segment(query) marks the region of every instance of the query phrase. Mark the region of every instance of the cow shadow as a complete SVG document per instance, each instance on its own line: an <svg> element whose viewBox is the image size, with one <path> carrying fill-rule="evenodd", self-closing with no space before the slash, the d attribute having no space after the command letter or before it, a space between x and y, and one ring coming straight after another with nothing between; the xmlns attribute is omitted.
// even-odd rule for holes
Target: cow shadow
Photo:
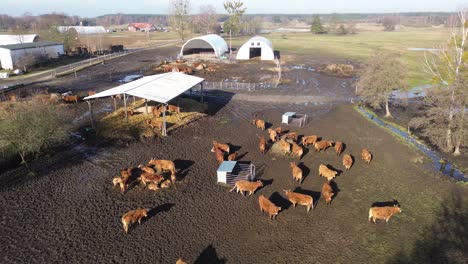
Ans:
<svg viewBox="0 0 468 264"><path fill-rule="evenodd" d="M230 149L230 153L228 154L231 154L235 152L240 150L241 148L241 146L237 146L230 143L227 143Z"/></svg>
<svg viewBox="0 0 468 264"><path fill-rule="evenodd" d="M330 185L332 189L334 194L332 198L333 201L338 195L340 191L336 182L332 180L332 181L329 182Z"/></svg>
<svg viewBox="0 0 468 264"><path fill-rule="evenodd" d="M321 196L321 192L318 192L304 189L301 187L297 187L292 191L299 193L311 196L313 198L314 204L314 209L318 202Z"/></svg>
<svg viewBox="0 0 468 264"><path fill-rule="evenodd" d="M267 180L262 180L260 181L264 184L263 185L262 189L266 187L267 186L271 185L273 183L274 179L269 179Z"/></svg>
<svg viewBox="0 0 468 264"><path fill-rule="evenodd" d="M301 157L300 158L301 161L303 157L304 158L310 151L308 148L303 146L299 145L303 150L303 153Z"/></svg>
<svg viewBox="0 0 468 264"><path fill-rule="evenodd" d="M217 253L215 247L214 249L213 245L209 245L209 246L205 248L195 261L194 263L197 264L203 264L207 263L214 264L223 264L227 263L227 260L224 258L220 258Z"/></svg>
<svg viewBox="0 0 468 264"><path fill-rule="evenodd" d="M248 153L249 152L246 152L242 154L237 157L237 160L240 160L245 157Z"/></svg>
<svg viewBox="0 0 468 264"><path fill-rule="evenodd" d="M298 164L298 167L302 170L302 174L303 178L301 183L305 181L305 179L309 176L310 172L310 169L306 166L304 166L306 165L302 162Z"/></svg>
<svg viewBox="0 0 468 264"><path fill-rule="evenodd" d="M255 171L255 178L260 179L261 179L261 178L264 174L266 167L266 165L265 164L261 164L258 166L256 166Z"/></svg>
<svg viewBox="0 0 468 264"><path fill-rule="evenodd" d="M343 172L343 170L338 169L331 165L327 165L328 168L337 172L337 175L335 176L340 176Z"/></svg>
<svg viewBox="0 0 468 264"><path fill-rule="evenodd" d="M143 219L143 223L147 221L158 214L165 212L169 212L172 207L176 205L173 203L166 203L162 205L160 205L158 206L149 210L146 218Z"/></svg>
<svg viewBox="0 0 468 264"><path fill-rule="evenodd" d="M286 210L291 206L291 203L286 199L278 192L274 192L270 197L269 200L275 204L276 206L281 207L281 211Z"/></svg>
<svg viewBox="0 0 468 264"><path fill-rule="evenodd" d="M342 143L342 152L341 150L340 157L341 155L341 154L345 152L347 148L347 145L344 143Z"/></svg>
<svg viewBox="0 0 468 264"><path fill-rule="evenodd" d="M174 160L174 164L177 170L178 170L177 175L177 180L182 180L185 178L189 171L189 169L195 162L191 160L187 160L178 159Z"/></svg>
<svg viewBox="0 0 468 264"><path fill-rule="evenodd" d="M382 207L393 206L397 205L395 206L400 206L400 203L398 201L394 199L395 200L390 201L380 202L376 202L372 203L371 207Z"/></svg>

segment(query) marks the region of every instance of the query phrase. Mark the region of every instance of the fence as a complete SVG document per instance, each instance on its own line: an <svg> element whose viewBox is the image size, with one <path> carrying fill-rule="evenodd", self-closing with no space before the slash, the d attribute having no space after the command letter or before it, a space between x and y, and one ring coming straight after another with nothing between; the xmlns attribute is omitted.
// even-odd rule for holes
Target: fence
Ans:
<svg viewBox="0 0 468 264"><path fill-rule="evenodd" d="M275 84L267 82L259 83L249 83L235 82L229 81L215 82L211 82L205 81L204 85L204 89L209 90L236 90L253 91L271 88L275 88Z"/></svg>

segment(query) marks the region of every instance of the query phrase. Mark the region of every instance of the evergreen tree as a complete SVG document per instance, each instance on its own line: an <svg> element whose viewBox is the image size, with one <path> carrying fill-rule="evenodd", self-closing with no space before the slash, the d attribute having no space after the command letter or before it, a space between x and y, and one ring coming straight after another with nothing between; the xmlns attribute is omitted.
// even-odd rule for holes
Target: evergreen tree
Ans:
<svg viewBox="0 0 468 264"><path fill-rule="evenodd" d="M311 26L311 32L315 33L316 34L322 34L327 33L322 24L321 21L320 17L317 15L313 17L315 18L314 19Z"/></svg>

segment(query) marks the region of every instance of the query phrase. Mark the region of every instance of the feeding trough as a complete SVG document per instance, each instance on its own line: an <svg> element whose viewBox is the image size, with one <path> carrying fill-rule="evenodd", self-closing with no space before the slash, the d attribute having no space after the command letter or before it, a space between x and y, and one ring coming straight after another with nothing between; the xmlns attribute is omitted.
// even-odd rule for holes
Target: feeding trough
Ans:
<svg viewBox="0 0 468 264"><path fill-rule="evenodd" d="M237 181L242 180L247 180L252 181L255 177L255 166L252 164L243 164L236 161L223 161L219 167L217 171L217 182L229 185L234 186Z"/></svg>
<svg viewBox="0 0 468 264"><path fill-rule="evenodd" d="M305 114L298 114L295 112L287 112L282 115L282 124L284 124L302 127L303 126L307 123L307 118L309 117Z"/></svg>

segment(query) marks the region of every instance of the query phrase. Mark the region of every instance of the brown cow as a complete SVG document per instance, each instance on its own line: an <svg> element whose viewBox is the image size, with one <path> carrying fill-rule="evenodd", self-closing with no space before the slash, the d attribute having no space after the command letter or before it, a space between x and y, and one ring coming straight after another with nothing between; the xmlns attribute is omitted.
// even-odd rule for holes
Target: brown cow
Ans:
<svg viewBox="0 0 468 264"><path fill-rule="evenodd" d="M371 161L373 157L371 153L368 149L364 148L361 152L361 156L364 161L369 164Z"/></svg>
<svg viewBox="0 0 468 264"><path fill-rule="evenodd" d="M67 96L63 96L63 100L67 103L73 103L73 102L77 103L78 101L78 96L76 95L65 95Z"/></svg>
<svg viewBox="0 0 468 264"><path fill-rule="evenodd" d="M376 223L376 219L384 219L388 224L388 222L392 215L397 213L401 213L402 211L400 207L396 205L392 206L380 207L371 207L369 211L369 220L370 222L372 218L372 222Z"/></svg>
<svg viewBox="0 0 468 264"><path fill-rule="evenodd" d="M160 187L163 188L169 188L171 185L172 184L170 180L165 180L161 182Z"/></svg>
<svg viewBox="0 0 468 264"><path fill-rule="evenodd" d="M276 142L277 140L278 134L275 130L271 129L268 129L269 137L272 142Z"/></svg>
<svg viewBox="0 0 468 264"><path fill-rule="evenodd" d="M140 208L128 212L123 215L121 219L125 233L128 233L129 226L137 222L140 224L143 218L148 216L149 209L144 209Z"/></svg>
<svg viewBox="0 0 468 264"><path fill-rule="evenodd" d="M278 128L273 129L279 136L282 132L282 128L280 127L276 127Z"/></svg>
<svg viewBox="0 0 468 264"><path fill-rule="evenodd" d="M126 190L128 186L122 177L116 177L114 178L113 179L113 186L119 185L120 189L121 189L121 193L125 193Z"/></svg>
<svg viewBox="0 0 468 264"><path fill-rule="evenodd" d="M259 143L258 147L259 145L259 149L262 154L264 154L266 150L266 142L265 137L262 136L260 139Z"/></svg>
<svg viewBox="0 0 468 264"><path fill-rule="evenodd" d="M333 142L331 141L319 141L314 144L315 151L319 152L323 150L325 151L327 148L332 146L333 144Z"/></svg>
<svg viewBox="0 0 468 264"><path fill-rule="evenodd" d="M174 162L169 160L159 160L151 159L148 164L152 165L160 172L161 172L165 170L169 171L174 175L176 175L176 171Z"/></svg>
<svg viewBox="0 0 468 264"><path fill-rule="evenodd" d="M160 131L162 130L163 122L161 120L153 119L147 119L146 121L145 119L145 124L146 124L153 130L155 128L157 128L159 132Z"/></svg>
<svg viewBox="0 0 468 264"><path fill-rule="evenodd" d="M282 139L283 140L280 140L278 144L279 144L281 150L286 154L292 153L291 152L291 147L289 143Z"/></svg>
<svg viewBox="0 0 468 264"><path fill-rule="evenodd" d="M234 161L236 160L238 156L238 152L237 151L233 153L229 155L228 154L228 159L226 160L230 161Z"/></svg>
<svg viewBox="0 0 468 264"><path fill-rule="evenodd" d="M335 178L338 172L330 169L326 166L322 164L319 167L319 176L321 176L325 177L330 181L334 178Z"/></svg>
<svg viewBox="0 0 468 264"><path fill-rule="evenodd" d="M226 144L220 143L214 140L213 141L213 147L216 148L217 148L227 153L228 155L230 151L230 148L228 144ZM214 151L214 149L211 150Z"/></svg>
<svg viewBox="0 0 468 264"><path fill-rule="evenodd" d="M345 154L342 161L343 165L346 169L347 170L349 170L353 164L353 159L351 155L347 154Z"/></svg>
<svg viewBox="0 0 468 264"><path fill-rule="evenodd" d="M300 160L303 154L303 148L294 142L292 144L292 155L297 156Z"/></svg>
<svg viewBox="0 0 468 264"><path fill-rule="evenodd" d="M88 91L87 94L89 96L95 95L97 93L94 91Z"/></svg>
<svg viewBox="0 0 468 264"><path fill-rule="evenodd" d="M169 112L179 114L180 112L180 107L179 107L172 105L168 105L167 110Z"/></svg>
<svg viewBox="0 0 468 264"><path fill-rule="evenodd" d="M301 142L302 140L302 145L306 146L311 144L313 145L317 142L318 136L314 135L310 135L312 136L306 136L302 137Z"/></svg>
<svg viewBox="0 0 468 264"><path fill-rule="evenodd" d="M17 98L16 94L9 94L6 96L8 101L15 102L17 102Z"/></svg>
<svg viewBox="0 0 468 264"><path fill-rule="evenodd" d="M283 140L290 139L296 142L297 142L298 137L298 133L296 132L289 132L289 133L282 135L281 138Z"/></svg>
<svg viewBox="0 0 468 264"><path fill-rule="evenodd" d="M219 148L213 147L213 149L215 153L215 157L219 165L220 164L224 161L224 153Z"/></svg>
<svg viewBox="0 0 468 264"><path fill-rule="evenodd" d="M152 115L155 117L160 117L162 113L162 109L161 109L157 107L153 107L152 111Z"/></svg>
<svg viewBox="0 0 468 264"><path fill-rule="evenodd" d="M137 167L141 170L148 173L152 173L153 174L157 172L154 169L154 168L147 166L145 166L141 164Z"/></svg>
<svg viewBox="0 0 468 264"><path fill-rule="evenodd" d="M154 173L143 172L138 179L139 179L142 184L146 187L147 183L152 183L159 184L163 179L164 181L164 177L161 175Z"/></svg>
<svg viewBox="0 0 468 264"><path fill-rule="evenodd" d="M258 188L263 186L263 183L259 180L252 182L245 180L240 180L236 182L235 185L230 191L231 192L236 189L237 193L241 192L241 193L244 197L245 193L243 192L249 192L249 196L255 193L255 192Z"/></svg>
<svg viewBox="0 0 468 264"><path fill-rule="evenodd" d="M252 118L252 122L255 126L263 131L265 130L265 121L261 119L254 118L253 120Z"/></svg>
<svg viewBox="0 0 468 264"><path fill-rule="evenodd" d="M339 156L341 153L343 149L343 143L339 141L336 141L334 147L337 155Z"/></svg>
<svg viewBox="0 0 468 264"><path fill-rule="evenodd" d="M131 110L124 110L120 113L123 117L124 116L127 114L127 116L133 116L134 114L134 113L133 109L129 109Z"/></svg>
<svg viewBox="0 0 468 264"><path fill-rule="evenodd" d="M147 186L148 189L151 190L156 191L160 189L158 185L158 184L153 183L149 183Z"/></svg>
<svg viewBox="0 0 468 264"><path fill-rule="evenodd" d="M314 208L313 204L313 200L312 196L293 192L290 190L283 190L285 194L289 201L293 204L294 208L296 207L296 204L303 205L304 205L307 207L307 211L308 213L312 207L312 209Z"/></svg>
<svg viewBox="0 0 468 264"><path fill-rule="evenodd" d="M188 264L181 258L179 258L176 263L177 264Z"/></svg>
<svg viewBox="0 0 468 264"><path fill-rule="evenodd" d="M269 218L272 219L274 219L278 214L280 210L281 212L281 207L278 207L263 195L260 195L258 200L259 202L261 212L265 212L264 211L269 214Z"/></svg>
<svg viewBox="0 0 468 264"><path fill-rule="evenodd" d="M334 195L333 189L329 183L330 182L324 182L323 186L322 187L322 195L325 199L326 204L329 205L331 204L332 198Z"/></svg>
<svg viewBox="0 0 468 264"><path fill-rule="evenodd" d="M302 171L297 165L295 162L290 162L290 166L292 170L292 175L295 180L301 183L302 183L303 178Z"/></svg>

